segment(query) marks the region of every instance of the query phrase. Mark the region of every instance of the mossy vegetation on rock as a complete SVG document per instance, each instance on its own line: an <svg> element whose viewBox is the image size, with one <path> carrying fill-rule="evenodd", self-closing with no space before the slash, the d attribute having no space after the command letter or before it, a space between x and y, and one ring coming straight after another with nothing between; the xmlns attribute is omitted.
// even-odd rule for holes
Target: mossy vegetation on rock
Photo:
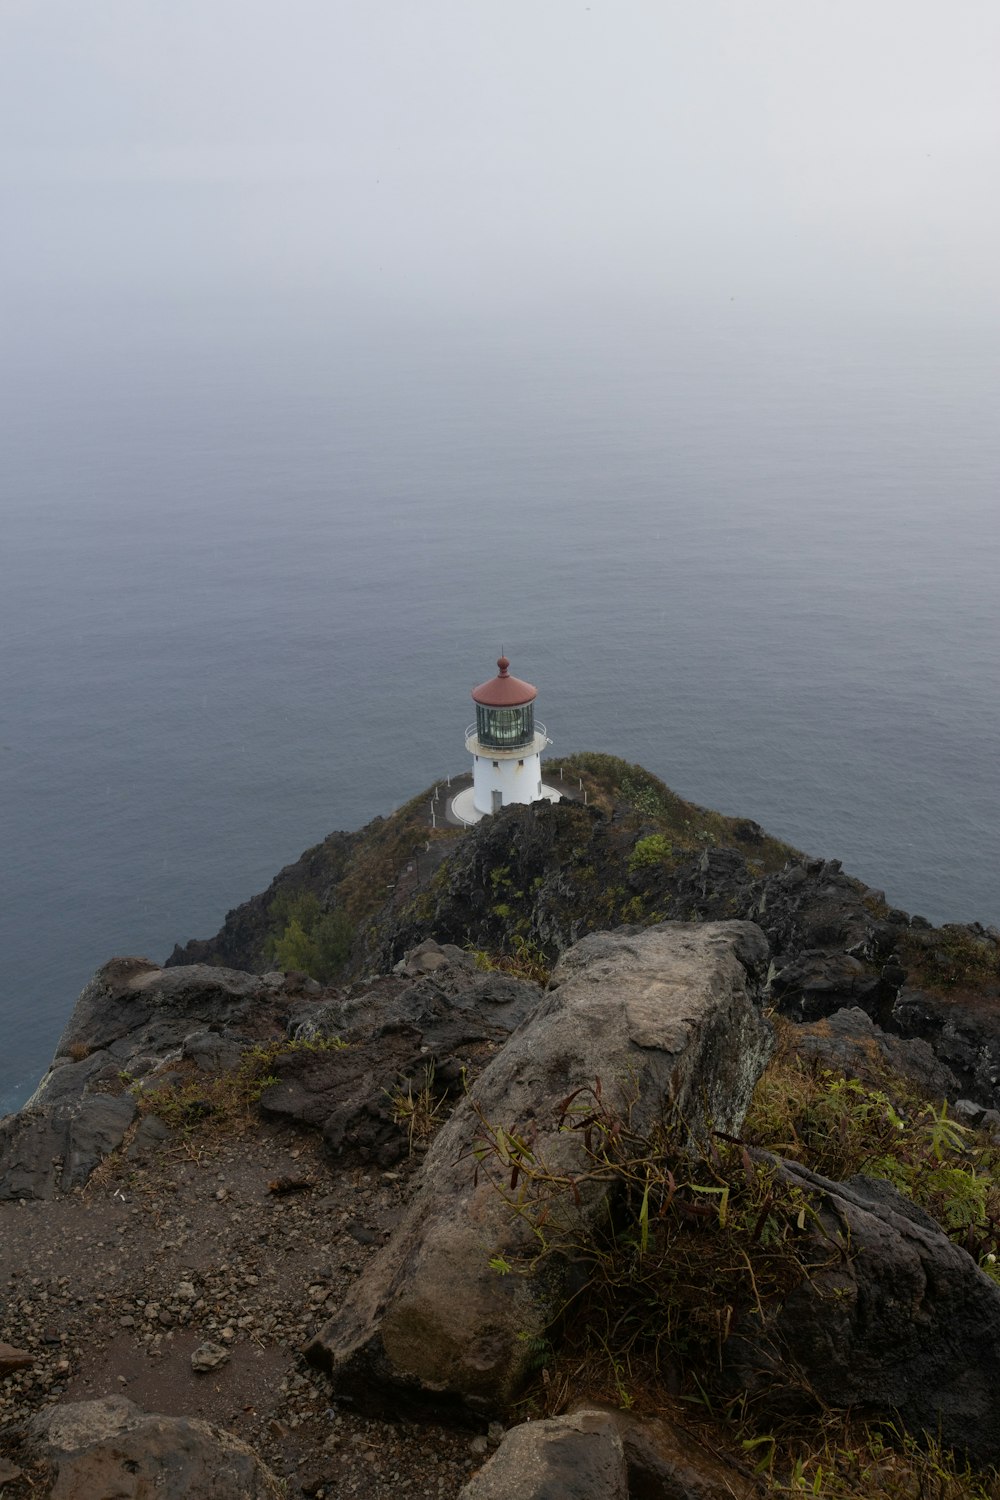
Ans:
<svg viewBox="0 0 1000 1500"><path fill-rule="evenodd" d="M932 1045L949 1093L1000 1106L1000 942L992 929L954 924L938 929L889 906L883 894L844 873L837 860L811 859L764 832L752 819L725 816L687 801L643 768L606 754L583 753L546 763L547 780L586 794L586 801L509 807L470 829L429 827L431 789L355 834L333 834L280 873L268 890L230 913L217 937L176 950L168 963L226 963L260 973L275 966L300 969L322 984L385 971L427 937L476 952L481 963L541 980L562 952L588 933L626 925L652 926L663 920L754 920L766 933L772 950L769 1000L796 1021L815 1022L856 1007L884 1029Z"/></svg>
<svg viewBox="0 0 1000 1500"><path fill-rule="evenodd" d="M996 1474L974 1476L936 1446L936 1433L981 1464L997 1462L1000 1425L999 1117L980 1108L995 1100L1000 1051L994 933L976 926L937 929L896 910L833 862L802 857L749 823L696 809L639 768L600 755L573 761L588 802L512 808L470 830L431 831L424 797L355 835L332 835L236 913L205 951L314 973L254 974L117 959L88 986L33 1105L0 1130L0 1175L11 1215L53 1195L60 1214L122 1172L136 1191L143 1152L160 1146L195 1165L230 1142L245 1163L273 1130L297 1145L265 1191L345 1204L323 1232L323 1259L351 1273L328 1302L325 1284L308 1288L335 1323L308 1333L313 1356L336 1370L356 1401L385 1386L443 1410L443 1387L473 1410L545 1418L597 1397L629 1412L648 1450L654 1432L689 1457L694 1425L724 1471L712 1493L952 1500L1000 1496ZM353 1258L374 1230L350 1219L359 1182L387 1191L421 1160L416 1193L385 1228L386 1243L360 1278ZM632 1493L705 1493L702 1479L653 1488L634 1452L627 1460ZM700 1021L688 1003L711 980L716 993ZM248 1215L225 1212L220 1235L231 1236ZM309 1173L294 1165L313 1131ZM769 1051L772 1025L780 1046L750 1095ZM483 1313L487 1322L472 1339L467 1318Z"/></svg>
<svg viewBox="0 0 1000 1500"><path fill-rule="evenodd" d="M386 904L369 926L364 961L375 969L394 960L424 934L498 955L510 955L525 942L551 962L586 933L629 923L652 924L665 918L718 919L746 916L755 902L757 881L797 855L788 845L770 838L751 820L727 817L684 800L648 771L610 755L585 753L546 763L546 778L558 787L560 772L568 788L586 791L587 801L508 807L438 852L434 876Z"/></svg>
<svg viewBox="0 0 1000 1500"><path fill-rule="evenodd" d="M582 781L589 800L609 816L631 825L637 831L650 826L670 844L663 851L664 862L713 846L738 849L762 871L779 870L789 858L799 858L798 852L788 844L770 837L751 819L727 816L685 800L646 769L606 753L582 752L546 763L547 776L559 770Z"/></svg>
<svg viewBox="0 0 1000 1500"><path fill-rule="evenodd" d="M980 925L946 924L939 928L927 927L911 928L901 945L900 954L907 966L910 982L920 985L922 989L950 997L987 990L989 998L1000 999L1000 941Z"/></svg>
<svg viewBox="0 0 1000 1500"><path fill-rule="evenodd" d="M430 829L427 819L430 792L420 794L388 817L377 817L358 832L334 832L280 872L266 890L230 911L216 936L175 946L166 966L202 963L239 968L256 974L275 968L298 969L324 984L356 966L368 923L394 889L411 892L440 857L444 847L460 836L461 829Z"/></svg>

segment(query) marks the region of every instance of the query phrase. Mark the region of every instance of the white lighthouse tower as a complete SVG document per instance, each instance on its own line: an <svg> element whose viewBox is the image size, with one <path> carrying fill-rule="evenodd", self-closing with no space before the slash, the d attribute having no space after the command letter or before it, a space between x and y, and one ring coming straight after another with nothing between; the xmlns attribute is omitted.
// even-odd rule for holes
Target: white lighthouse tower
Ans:
<svg viewBox="0 0 1000 1500"><path fill-rule="evenodd" d="M528 803L559 796L553 789L543 787L540 756L548 741L544 725L535 723L534 707L537 691L533 685L510 675L508 658L500 656L497 676L474 688L472 697L476 705L476 722L466 729L466 748L473 756L473 806L477 815L493 813L512 803Z"/></svg>

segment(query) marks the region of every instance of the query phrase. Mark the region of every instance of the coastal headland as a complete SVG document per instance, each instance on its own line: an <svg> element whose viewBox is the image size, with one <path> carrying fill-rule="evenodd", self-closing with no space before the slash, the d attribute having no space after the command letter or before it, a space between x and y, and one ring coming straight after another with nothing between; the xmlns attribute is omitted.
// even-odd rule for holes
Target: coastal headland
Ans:
<svg viewBox="0 0 1000 1500"><path fill-rule="evenodd" d="M687 803L645 770L600 753L545 762L575 798L510 807L466 830L438 817L434 787L361 831L329 834L208 937L177 946L167 960L112 957L80 994L49 1069L23 1110L0 1121L0 1269L6 1303L0 1357L0 1489L13 1500L29 1495L450 1497L827 1495L910 1496L931 1480L944 1500L1000 1494L1000 932L978 924L933 927L828 860L790 849L756 825Z"/></svg>

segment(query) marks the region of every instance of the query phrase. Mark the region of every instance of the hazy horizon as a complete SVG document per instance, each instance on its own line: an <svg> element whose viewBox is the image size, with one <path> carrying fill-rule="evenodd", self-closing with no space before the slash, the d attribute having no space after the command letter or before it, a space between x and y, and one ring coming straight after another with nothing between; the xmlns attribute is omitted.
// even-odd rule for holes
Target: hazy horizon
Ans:
<svg viewBox="0 0 1000 1500"><path fill-rule="evenodd" d="M879 318L932 311L936 321L1000 322L997 74L1000 61L1000 11L990 4L879 2L863 8L769 0L756 3L511 4L493 9L437 0L366 7L323 3L260 4L260 0L102 0L83 9L69 0L7 0L0 17L0 180L9 207L0 265L11 302L36 295L123 310L196 306L202 297L327 293L408 319L416 307L477 313L562 306L739 302L808 312L829 304ZM34 332L47 331L43 307L35 308Z"/></svg>
<svg viewBox="0 0 1000 1500"><path fill-rule="evenodd" d="M601 749L643 761L685 797L757 820L809 853L830 857L928 917L1000 922L997 666L1000 637L1000 202L1000 10L989 4L678 3L262 4L257 0L6 0L0 8L0 266L2 431L0 904L5 956L0 1110L32 1086L89 972L115 950L164 956L174 941L203 935L308 844L394 806L463 762L469 693L505 642L518 673L536 681L555 750Z"/></svg>

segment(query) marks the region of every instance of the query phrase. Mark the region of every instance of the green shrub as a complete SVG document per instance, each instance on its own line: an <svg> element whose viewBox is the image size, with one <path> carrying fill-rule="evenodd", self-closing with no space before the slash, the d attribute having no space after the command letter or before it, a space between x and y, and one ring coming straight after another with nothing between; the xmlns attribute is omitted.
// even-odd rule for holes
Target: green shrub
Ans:
<svg viewBox="0 0 1000 1500"><path fill-rule="evenodd" d="M504 1274L528 1273L545 1261L557 1276L559 1265L571 1259L576 1286L559 1317L573 1359L593 1357L614 1373L617 1398L622 1399L622 1370L641 1368L654 1386L668 1369L692 1394L712 1380L720 1348L737 1316L789 1292L814 1270L799 1258L803 1225L814 1214L807 1193L780 1178L771 1162L752 1158L739 1143L721 1139L695 1151L684 1127L663 1124L644 1134L631 1126L631 1099L611 1100L599 1082L575 1091L556 1108L560 1132L576 1132L582 1146L582 1167L569 1174L537 1153L530 1130L523 1135L483 1119L473 1151L479 1173L490 1179L529 1232L522 1254L505 1260ZM612 1188L605 1221L584 1229L580 1211L584 1200L607 1190Z"/></svg>
<svg viewBox="0 0 1000 1500"><path fill-rule="evenodd" d="M470 946L466 949L474 959L477 969L484 972L500 972L544 986L548 981L550 974L550 961L539 946L519 933L511 939L511 952L490 952Z"/></svg>
<svg viewBox="0 0 1000 1500"><path fill-rule="evenodd" d="M639 870L659 866L671 858L673 851L671 843L664 834L652 834L638 840L629 856L628 867L630 874Z"/></svg>
<svg viewBox="0 0 1000 1500"><path fill-rule="evenodd" d="M945 992L959 988L977 988L1000 979L1000 944L986 935L978 936L958 924L947 924L930 932L912 931L905 934L900 945L900 955L913 981L928 988Z"/></svg>
<svg viewBox="0 0 1000 1500"><path fill-rule="evenodd" d="M559 1337L529 1403L558 1412L581 1393L672 1415L682 1401L699 1418L712 1447L751 1464L769 1493L839 1500L1000 1500L1000 1477L993 1471L976 1476L925 1434L914 1436L890 1421L858 1421L852 1413L810 1413L808 1402L778 1419L719 1382L720 1348L739 1319L767 1307L824 1268L806 1228L816 1212L812 1195L784 1179L771 1163L738 1140L718 1135L694 1150L682 1130L662 1125L642 1134L632 1129L629 1099L612 1102L596 1080L556 1105L560 1131L575 1131L584 1149L573 1173L539 1155L532 1130L506 1129L481 1117L472 1156L527 1231L521 1250L488 1259L497 1275L514 1276L546 1267L566 1288L564 1305L547 1334ZM900 1186L939 1215L962 1244L995 1213L995 1159L981 1155L944 1109L921 1105L903 1115L882 1091L781 1056L747 1125L825 1176L824 1166L899 1174ZM610 1185L611 1196L604 1219L585 1226L581 1204ZM992 1271L993 1252L979 1258ZM830 1246L830 1266L840 1252Z"/></svg>
<svg viewBox="0 0 1000 1500"><path fill-rule="evenodd" d="M909 1094L899 1079L887 1079L885 1089L831 1071L793 1053L783 1044L758 1084L744 1127L744 1135L753 1143L800 1162L820 1175L839 1181L858 1172L885 1179L932 1215L953 1240L967 1250L987 1274L996 1279L1000 1240L1000 1148L949 1117L946 1104L934 1106Z"/></svg>
<svg viewBox="0 0 1000 1500"><path fill-rule="evenodd" d="M262 1091L278 1080L272 1069L278 1058L291 1053L340 1051L348 1045L336 1037L303 1039L278 1039L253 1045L243 1052L236 1066L216 1074L206 1075L196 1070L186 1079L178 1079L158 1088L155 1075L149 1080L134 1080L126 1074L119 1075L135 1098L140 1115L154 1114L172 1128L188 1134L198 1131L222 1133L241 1133L252 1123Z"/></svg>
<svg viewBox="0 0 1000 1500"><path fill-rule="evenodd" d="M283 929L272 938L272 956L277 965L284 970L300 970L321 983L328 983L340 973L350 956L354 938L354 927L346 913L338 908L325 913L315 893L305 891L295 896L282 894L271 906L270 916L284 922Z"/></svg>

